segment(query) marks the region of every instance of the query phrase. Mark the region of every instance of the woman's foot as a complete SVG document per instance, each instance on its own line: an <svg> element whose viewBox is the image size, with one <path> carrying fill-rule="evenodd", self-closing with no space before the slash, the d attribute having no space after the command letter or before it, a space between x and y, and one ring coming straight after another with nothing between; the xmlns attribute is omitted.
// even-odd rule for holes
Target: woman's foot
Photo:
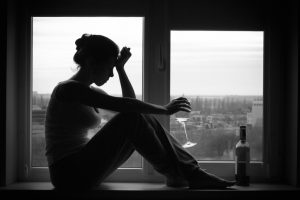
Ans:
<svg viewBox="0 0 300 200"><path fill-rule="evenodd" d="M209 173L199 170L189 181L189 188L192 189L224 189L231 186L235 185L237 183L234 181L228 181L226 180Z"/></svg>

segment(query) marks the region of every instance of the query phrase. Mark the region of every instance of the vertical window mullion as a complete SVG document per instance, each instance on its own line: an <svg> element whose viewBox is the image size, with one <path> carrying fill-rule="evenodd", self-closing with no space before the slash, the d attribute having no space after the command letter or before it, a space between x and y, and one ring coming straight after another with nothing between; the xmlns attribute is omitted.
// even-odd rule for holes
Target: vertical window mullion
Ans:
<svg viewBox="0 0 300 200"><path fill-rule="evenodd" d="M145 20L145 27L144 34L145 32L144 45L145 49L144 54L144 100L151 103L162 105L166 104L169 100L169 56L169 34L167 16L166 8L167 8L165 1L151 1L149 7L149 12ZM155 180L162 178L146 160L144 164L146 176L150 176L150 180L154 177ZM168 128L169 124L169 117L162 115L157 115L158 120L162 123L162 125Z"/></svg>

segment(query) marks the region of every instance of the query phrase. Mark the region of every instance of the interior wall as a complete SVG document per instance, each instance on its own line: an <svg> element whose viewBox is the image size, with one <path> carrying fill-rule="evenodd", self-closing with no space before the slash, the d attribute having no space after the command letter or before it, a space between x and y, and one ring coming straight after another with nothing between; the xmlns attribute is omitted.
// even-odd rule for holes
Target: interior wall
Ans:
<svg viewBox="0 0 300 200"><path fill-rule="evenodd" d="M269 142L273 146L271 154L280 158L276 163L276 160L271 160L271 165L276 167L272 167L270 171L271 176L276 175L281 178L278 181L296 185L297 180L299 183L299 168L299 149L298 126L298 56L298 5L297 1L289 0L280 0L278 1L269 1L267 7L268 23L270 35L270 67L271 71L270 94L270 119L272 119L270 135L271 139ZM279 132L279 134L272 135L276 132Z"/></svg>
<svg viewBox="0 0 300 200"><path fill-rule="evenodd" d="M170 24L171 28L176 29L180 29L188 27L190 29L216 29L218 30L223 29L227 30L230 29L234 30L245 29L259 29L263 28L265 21L265 6L264 1L254 0L242 0L244 1L236 0L200 0L185 0L184 2L179 0L168 0L169 7L170 17Z"/></svg>
<svg viewBox="0 0 300 200"><path fill-rule="evenodd" d="M6 160L5 162L6 166L5 183L8 184L15 182L17 179L17 161L18 155L17 153L18 149L16 148L18 139L17 134L17 99L17 78L16 74L17 68L17 59L18 61L17 52L17 41L16 37L17 29L16 22L17 24L16 10L16 6L15 1L8 1L7 18L7 50L6 85L6 141L5 139L6 147Z"/></svg>
<svg viewBox="0 0 300 200"><path fill-rule="evenodd" d="M269 93L271 101L269 107L274 108L279 108L271 111L269 116L272 116L273 128L270 130L273 135L269 142L274 146L274 150L273 154L281 158L288 152L293 152L286 160L286 166L293 165L290 169L286 167L284 174L289 183L295 184L295 172L299 171L297 161L299 145L295 141L299 140L297 134L298 128L297 124L298 120L298 53L296 40L298 40L295 25L299 22L293 21L289 28L289 34L290 38L288 48L290 54L287 54L289 70L285 73L285 69L281 55L283 51L281 43L274 42L282 40L281 30L276 20L281 19L276 9L270 12L266 12L266 6L258 1L244 1L230 0L226 1L218 0L205 0L201 1L191 0L185 0L185 5L180 1L170 0L169 3L170 18L171 26L178 29L186 27L197 28L191 22L196 20L204 28L212 28L218 26L225 28L234 29L238 27L245 27L260 28L265 26L266 24L271 23L270 33L271 32L270 40L273 41L270 46L271 52L270 54L272 70L270 73L273 79ZM17 72L17 42L16 38L17 28L16 21L17 23L17 7L13 1L8 1L7 30L7 73L5 70L6 80L6 104L2 102L2 87L1 90L1 109L4 105L9 112L6 112L6 158L5 162L6 166L6 183L13 183L17 178L17 140L17 129L16 125L17 115ZM280 166L270 172L271 176L277 177L282 175L283 162L273 161L272 166ZM71 13L80 10L80 1L75 1L74 7L69 1L61 0L65 8L69 7ZM58 9L57 13L63 11L58 7L54 7L53 1L45 1L53 9ZM47 9L36 9L37 14L47 13ZM31 2L38 3L41 7L41 1L30 0L30 3L23 5L35 5ZM284 82L282 74L286 75L286 93L284 93ZM269 21L265 21L267 13L273 15ZM282 116L288 116L284 125L282 122ZM91 13L98 13L100 8L94 8ZM282 105L289 105L285 112ZM273 132L283 132L287 133L279 135ZM288 147L283 152L282 149L284 145ZM130 4L139 0L130 0ZM84 8L84 12L89 12L88 8ZM100 1L108 4L111 1ZM101 5L98 1L97 5ZM290 6L293 8L298 6ZM1 142L3 138L1 134ZM118 3L114 0L113 3ZM105 13L105 8L102 12ZM1 162L3 156L1 155Z"/></svg>
<svg viewBox="0 0 300 200"><path fill-rule="evenodd" d="M286 165L285 170L285 179L289 184L294 185L299 185L299 151L298 118L298 53L298 8L297 1L288 1L289 3L286 9L286 22L284 23L285 39L286 56L285 60L286 78L286 115L286 124L285 131L286 135L285 152L286 157L285 161Z"/></svg>
<svg viewBox="0 0 300 200"><path fill-rule="evenodd" d="M0 64L1 68L0 69L0 186L1 186L5 185L6 167L5 163L6 159L6 111L6 69L7 61L7 57L6 59L7 52L6 45L1 45ZM7 1L5 0L0 8L0 44L5 44L7 40L7 33L6 29L7 23Z"/></svg>
<svg viewBox="0 0 300 200"><path fill-rule="evenodd" d="M158 1L156 0L128 0L124 1L116 0L87 0L83 1L77 0L55 0L49 1L31 0L27 0L27 6L31 13L35 16L45 15L52 16L76 16L80 15L85 16L108 16L112 15L116 16L121 15L125 16L128 15L132 15L133 12L135 16L143 15L146 9L148 9L148 1ZM110 9L114 7L116 9Z"/></svg>

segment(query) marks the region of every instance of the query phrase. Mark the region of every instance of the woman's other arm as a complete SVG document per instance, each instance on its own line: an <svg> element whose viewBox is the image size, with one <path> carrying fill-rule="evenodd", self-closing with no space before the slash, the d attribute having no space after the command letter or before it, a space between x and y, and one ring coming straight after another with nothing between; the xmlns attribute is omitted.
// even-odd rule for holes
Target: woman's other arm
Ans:
<svg viewBox="0 0 300 200"><path fill-rule="evenodd" d="M134 90L126 73L124 68L117 68L117 69L119 76L121 86L122 90L122 96L125 97L134 98L135 100L136 96Z"/></svg>
<svg viewBox="0 0 300 200"><path fill-rule="evenodd" d="M183 111L190 112L191 110L190 104L186 98L181 97L172 101L168 104L163 106L144 102L137 99L132 98L128 97L116 97L105 94L105 93L94 90L82 84L74 81L61 85L57 92L60 99L67 102L79 102L86 105L99 108L104 109L110 110L118 112L134 112L152 114L173 114L179 111Z"/></svg>

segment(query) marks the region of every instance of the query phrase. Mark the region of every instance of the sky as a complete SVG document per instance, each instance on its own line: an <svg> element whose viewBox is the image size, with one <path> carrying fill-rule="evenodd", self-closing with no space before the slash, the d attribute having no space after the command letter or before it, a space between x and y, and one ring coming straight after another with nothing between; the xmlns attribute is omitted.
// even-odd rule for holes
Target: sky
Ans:
<svg viewBox="0 0 300 200"><path fill-rule="evenodd" d="M263 95L263 32L259 31L171 31L171 95ZM33 17L33 61L32 65L33 69L33 91L40 93L51 93L56 84L71 77L77 71L77 67L73 60L73 56L76 51L75 40L81 37L84 33L105 35L110 38L118 44L120 48L126 46L131 48L132 55L125 68L137 95L142 94L142 65L143 60L142 56L143 42L143 18L137 17ZM121 94L121 90L116 70L113 76L102 88L110 94Z"/></svg>

